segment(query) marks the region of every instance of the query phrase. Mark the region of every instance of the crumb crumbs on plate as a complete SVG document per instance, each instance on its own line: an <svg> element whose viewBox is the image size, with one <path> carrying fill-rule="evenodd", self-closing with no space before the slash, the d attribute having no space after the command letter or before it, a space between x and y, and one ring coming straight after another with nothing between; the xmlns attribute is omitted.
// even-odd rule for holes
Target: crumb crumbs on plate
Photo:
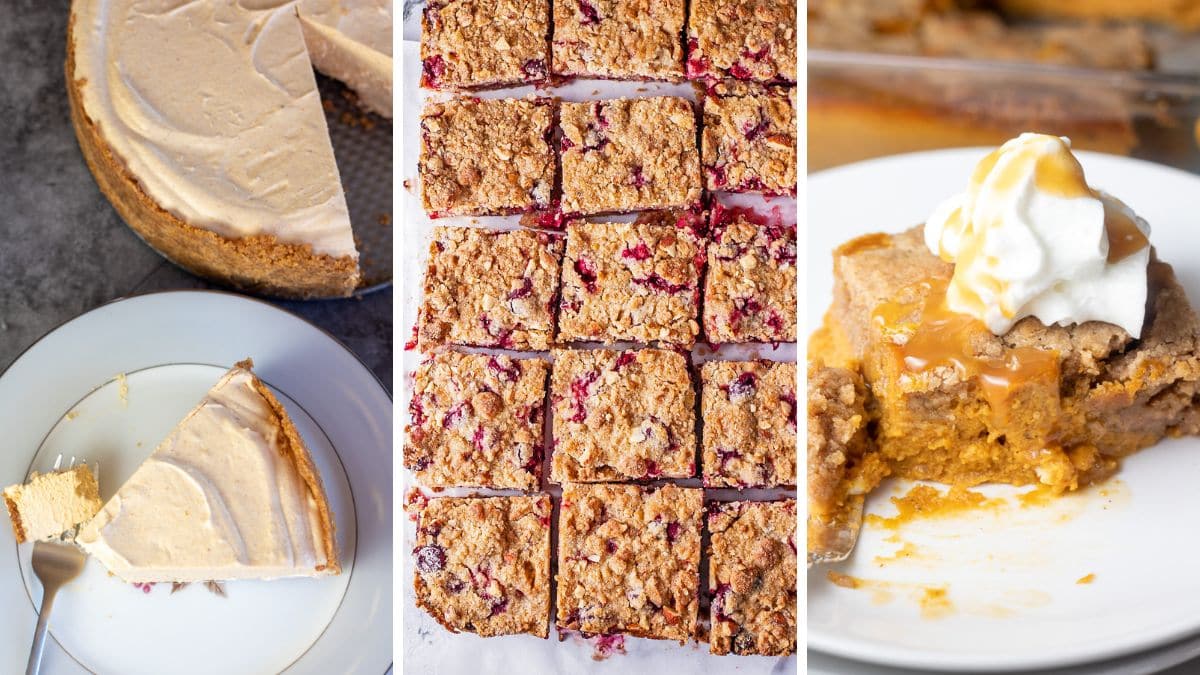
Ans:
<svg viewBox="0 0 1200 675"><path fill-rule="evenodd" d="M1096 575L1093 573L1089 573L1084 576L1076 580L1076 585L1087 585L1093 583Z"/></svg>

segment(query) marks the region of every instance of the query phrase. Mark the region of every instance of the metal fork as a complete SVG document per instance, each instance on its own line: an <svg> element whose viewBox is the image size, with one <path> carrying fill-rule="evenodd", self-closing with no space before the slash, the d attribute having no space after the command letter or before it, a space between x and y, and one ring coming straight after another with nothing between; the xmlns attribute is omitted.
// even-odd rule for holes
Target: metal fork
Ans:
<svg viewBox="0 0 1200 675"><path fill-rule="evenodd" d="M31 563L34 573L43 586L43 596L37 624L26 670L26 675L37 675L40 671L52 605L59 589L68 582L76 578L83 570L87 556L73 544L39 541L34 544ZM60 453L52 467L56 471L61 468L63 457ZM71 457L68 467L74 467L77 458ZM92 472L98 477L99 466Z"/></svg>
<svg viewBox="0 0 1200 675"><path fill-rule="evenodd" d="M43 598L25 675L37 675L40 671L45 641L48 630L49 617L56 594L63 585L77 577L85 567L86 555L73 544L62 544L39 541L35 543L32 555L32 569L43 586Z"/></svg>

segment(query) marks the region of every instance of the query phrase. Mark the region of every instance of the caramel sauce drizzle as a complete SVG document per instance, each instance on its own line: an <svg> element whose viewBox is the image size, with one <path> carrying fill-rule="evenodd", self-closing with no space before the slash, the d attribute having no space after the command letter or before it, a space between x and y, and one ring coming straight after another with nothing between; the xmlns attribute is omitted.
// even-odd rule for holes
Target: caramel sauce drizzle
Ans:
<svg viewBox="0 0 1200 675"><path fill-rule="evenodd" d="M1010 393L1026 382L1058 380L1059 360L1056 352L1030 347L1004 347L1000 355L993 357L977 356L972 347L976 337L990 335L987 326L977 318L950 310L946 302L946 291L949 280L942 276L919 283L913 294L919 298L911 302L885 301L874 310L872 319L888 338L907 371L916 373L927 372L940 367L952 367L963 380L976 379L986 400L996 413L1004 413ZM900 343L894 338L907 334L907 341Z"/></svg>

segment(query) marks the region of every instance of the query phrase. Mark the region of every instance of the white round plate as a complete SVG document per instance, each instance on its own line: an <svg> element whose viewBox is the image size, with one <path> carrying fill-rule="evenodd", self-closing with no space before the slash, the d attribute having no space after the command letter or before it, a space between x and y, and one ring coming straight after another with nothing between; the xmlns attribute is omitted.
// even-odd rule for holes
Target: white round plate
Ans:
<svg viewBox="0 0 1200 675"><path fill-rule="evenodd" d="M24 481L30 470L49 471L59 454L98 466L102 497L108 498L230 365L248 356L295 422L323 478L334 515L343 573L336 577L224 583L224 598L197 584L173 591L168 583L142 589L119 581L90 559L82 576L63 588L55 602L43 672L200 673L385 673L392 659L392 405L388 393L352 353L320 329L267 303L223 292L183 291L148 295L112 302L66 323L34 344L0 376L0 427L6 434L0 460L0 486ZM31 544L16 546L6 524L0 534L0 607L0 673L23 671L42 591L30 569Z"/></svg>
<svg viewBox="0 0 1200 675"><path fill-rule="evenodd" d="M901 528L898 539L916 546L917 556L887 560L902 544L885 540L892 532L866 526L853 557L843 564L808 572L808 645L813 649L849 659L918 669L990 671L1062 667L1109 659L1200 634L1200 576L1194 572L1200 549L1195 529L1200 510L1200 439L1167 440L1126 460L1114 481L1041 507L1020 506L1007 486L986 486L983 491L1009 500L1000 510L980 510L952 518L910 522ZM808 184L807 322L810 330L818 325L832 297L831 251L843 241L868 232L902 230L921 223L941 200L964 189L972 167L990 148L917 153L867 161L812 175ZM1195 224L1200 208L1200 177L1142 161L1080 151L1079 156L1090 183L1119 197L1149 221L1159 256L1173 264L1193 303L1200 301L1200 243ZM828 582L829 569L868 581L865 588L847 589ZM868 512L889 515L891 491L883 489L868 501ZM919 602L928 588L946 588L948 606ZM1075 583L1090 573L1093 583Z"/></svg>

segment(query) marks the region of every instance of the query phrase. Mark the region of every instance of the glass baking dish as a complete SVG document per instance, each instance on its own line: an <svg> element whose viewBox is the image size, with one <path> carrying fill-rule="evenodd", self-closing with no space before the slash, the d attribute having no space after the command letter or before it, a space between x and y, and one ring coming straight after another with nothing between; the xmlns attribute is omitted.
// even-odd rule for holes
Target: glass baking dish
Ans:
<svg viewBox="0 0 1200 675"><path fill-rule="evenodd" d="M816 50L808 50L808 169L813 171L868 158L913 151L952 147L997 145L1025 130L1069 136L1075 148L1142 158L1200 173L1200 77L1192 74L1098 70L1032 64Z"/></svg>

